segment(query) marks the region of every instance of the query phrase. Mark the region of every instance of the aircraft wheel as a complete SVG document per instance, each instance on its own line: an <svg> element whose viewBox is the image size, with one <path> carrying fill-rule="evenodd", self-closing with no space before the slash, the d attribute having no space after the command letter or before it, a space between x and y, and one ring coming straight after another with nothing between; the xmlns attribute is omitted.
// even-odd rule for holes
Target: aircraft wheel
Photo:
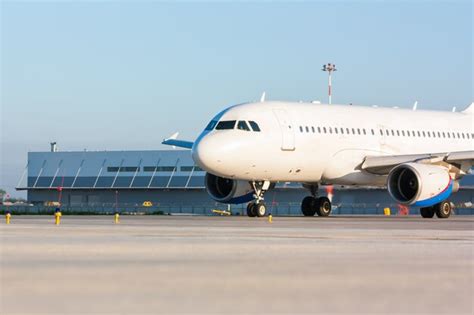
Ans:
<svg viewBox="0 0 474 315"><path fill-rule="evenodd" d="M433 218L435 211L434 207L426 207L424 208L420 208L420 215L424 218Z"/></svg>
<svg viewBox="0 0 474 315"><path fill-rule="evenodd" d="M451 203L449 201L445 200L440 203L435 205L434 208L437 217L440 218L447 218L451 215L452 209Z"/></svg>
<svg viewBox="0 0 474 315"><path fill-rule="evenodd" d="M304 216L313 216L316 214L316 210L318 206L318 200L315 198L311 196L308 196L304 198L301 205L301 209Z"/></svg>
<svg viewBox="0 0 474 315"><path fill-rule="evenodd" d="M260 202L255 204L253 208L255 213L257 217L264 217L266 214L266 207L264 203Z"/></svg>
<svg viewBox="0 0 474 315"><path fill-rule="evenodd" d="M319 198L318 199L318 205L316 208L316 212L318 215L319 216L326 217L330 215L332 209L332 205L330 200L326 197L321 197Z"/></svg>
<svg viewBox="0 0 474 315"><path fill-rule="evenodd" d="M247 213L248 217L254 217L256 216L255 207L254 208L255 204L255 203L252 202L247 205Z"/></svg>

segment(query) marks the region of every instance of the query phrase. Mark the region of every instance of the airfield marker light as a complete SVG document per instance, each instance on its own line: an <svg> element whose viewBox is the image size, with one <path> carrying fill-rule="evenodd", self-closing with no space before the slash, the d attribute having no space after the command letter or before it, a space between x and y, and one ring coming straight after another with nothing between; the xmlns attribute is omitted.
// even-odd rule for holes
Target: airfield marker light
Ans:
<svg viewBox="0 0 474 315"><path fill-rule="evenodd" d="M114 216L114 222L115 224L119 224L120 222L120 216L118 212L116 212Z"/></svg>
<svg viewBox="0 0 474 315"><path fill-rule="evenodd" d="M6 211L5 217L6 221L6 224L9 225L10 223L11 218L11 214L10 211Z"/></svg>
<svg viewBox="0 0 474 315"><path fill-rule="evenodd" d="M271 212L268 216L268 222L271 223L272 223L272 216Z"/></svg>
<svg viewBox="0 0 474 315"><path fill-rule="evenodd" d="M59 226L58 225L60 224L62 213L61 215L60 208L56 208L54 215L55 217L55 225Z"/></svg>
<svg viewBox="0 0 474 315"><path fill-rule="evenodd" d="M384 215L386 216L390 216L391 214L391 209L389 208L384 208Z"/></svg>
<svg viewBox="0 0 474 315"><path fill-rule="evenodd" d="M328 88L329 104L332 104L332 73L333 71L337 71L335 64L328 63L327 65L323 65L322 71L328 72L329 75L328 80Z"/></svg>

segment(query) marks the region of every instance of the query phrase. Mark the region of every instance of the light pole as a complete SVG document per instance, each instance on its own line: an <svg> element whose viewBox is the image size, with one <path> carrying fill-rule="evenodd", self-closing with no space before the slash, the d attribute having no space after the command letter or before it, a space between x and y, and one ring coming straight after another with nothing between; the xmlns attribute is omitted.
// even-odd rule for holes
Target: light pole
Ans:
<svg viewBox="0 0 474 315"><path fill-rule="evenodd" d="M331 76L333 71L337 71L335 64L328 63L328 64L323 65L322 71L327 71L329 75L328 82L328 88L329 104L332 104L332 83Z"/></svg>

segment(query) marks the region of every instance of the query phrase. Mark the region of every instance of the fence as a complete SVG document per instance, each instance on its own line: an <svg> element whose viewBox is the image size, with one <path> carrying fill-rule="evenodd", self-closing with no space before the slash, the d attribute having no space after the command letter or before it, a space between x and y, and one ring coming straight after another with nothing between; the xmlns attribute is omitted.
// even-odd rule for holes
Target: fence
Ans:
<svg viewBox="0 0 474 315"><path fill-rule="evenodd" d="M229 206L224 204L215 203L201 204L175 204L157 204L149 207L145 207L141 205L133 204L96 204L92 205L88 204L81 204L61 207L61 211L65 214L91 215L98 214L112 214L116 212L123 214L142 214L146 215L167 214L213 215L216 215L211 211L215 209L224 210L228 210L234 215L246 215L246 204ZM390 208L392 215L403 214L398 204L377 204L364 203L360 204L333 204L332 215L383 215L386 207ZM8 210L14 214L53 214L55 207L35 205L16 205L10 206L0 205L0 213L3 214ZM271 213L274 216L301 216L300 203L281 203L267 204L267 213ZM471 204L455 204L455 214L462 215L474 215L474 206ZM419 214L418 208L408 209L408 214Z"/></svg>

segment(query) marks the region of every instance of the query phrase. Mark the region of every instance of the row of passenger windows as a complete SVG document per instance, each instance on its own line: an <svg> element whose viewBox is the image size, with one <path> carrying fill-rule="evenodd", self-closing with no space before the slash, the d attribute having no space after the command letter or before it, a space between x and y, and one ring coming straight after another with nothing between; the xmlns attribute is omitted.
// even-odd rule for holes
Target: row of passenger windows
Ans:
<svg viewBox="0 0 474 315"><path fill-rule="evenodd" d="M173 166L144 166L143 168L143 172L174 172L178 170L177 167ZM107 167L107 172L136 172L140 171L140 167L128 166L109 166L111 167ZM200 167L196 166L181 166L180 169L181 172L189 172L193 171L196 172L203 171Z"/></svg>
<svg viewBox="0 0 474 315"><path fill-rule="evenodd" d="M387 135L385 136L417 137L440 138L474 139L474 133L453 132L435 131L422 131L406 130L382 129L378 129L378 133L382 136ZM332 134L365 135L376 135L376 131L373 129L358 128L326 127L300 126L299 129L301 133L316 133Z"/></svg>
<svg viewBox="0 0 474 315"><path fill-rule="evenodd" d="M231 130L236 128L236 126L238 130L251 131L259 132L261 131L259 125L254 121L242 121L244 120L238 121L234 120L224 121L219 121L219 122L212 120L208 125L205 129L205 130L210 131L214 129L219 130Z"/></svg>

